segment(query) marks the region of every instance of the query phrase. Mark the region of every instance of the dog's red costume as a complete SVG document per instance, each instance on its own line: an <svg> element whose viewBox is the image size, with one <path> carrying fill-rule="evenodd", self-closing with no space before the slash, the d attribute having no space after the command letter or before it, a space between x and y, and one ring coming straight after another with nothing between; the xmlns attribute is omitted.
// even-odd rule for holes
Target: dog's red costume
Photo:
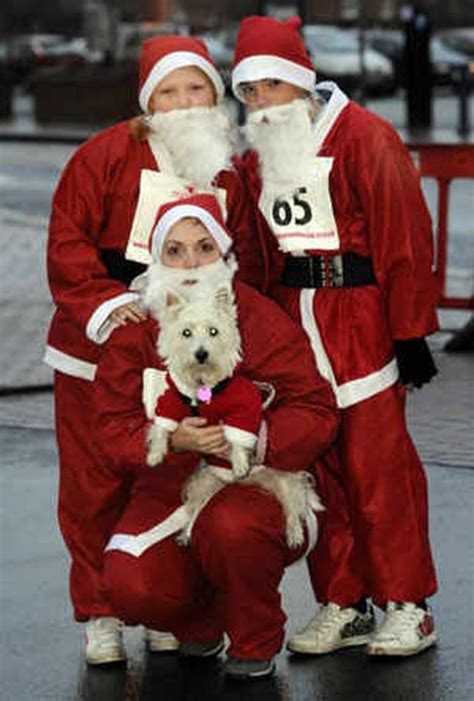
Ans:
<svg viewBox="0 0 474 701"><path fill-rule="evenodd" d="M436 592L436 580L428 538L426 485L422 465L407 431L404 413L404 391L398 382L399 373L394 353L394 342L421 338L437 329L434 280L431 267L433 255L431 223L413 163L397 134L388 124L351 101L333 84L325 83L320 86L328 102L314 126L315 172L326 172L315 195L316 205L327 196L332 213L319 233L293 229L295 222L302 222L308 210L308 189L304 182L292 201L277 201L260 217L260 246L265 262L262 286L307 331L320 373L330 381L342 412L342 428L338 442L341 461L340 474L334 482L329 473L321 474L320 492L328 508L328 558L312 563L312 580L318 600L346 606L369 594L377 601L419 601ZM242 169L257 208L263 192L256 152L246 153ZM345 265L357 258L359 279L336 286L341 272L331 268L335 255L341 254ZM290 269L297 264L292 256L307 256L300 265L308 268L308 281L298 284ZM308 257L320 255L321 268L310 268ZM332 282L320 287L310 280L312 274ZM345 510L341 483L349 504Z"/></svg>
<svg viewBox="0 0 474 701"><path fill-rule="evenodd" d="M234 375L230 378L223 381L213 388L203 387L202 398L195 401L180 392L168 372L166 377L167 389L157 400L154 424L163 426L167 431L174 431L181 420L189 416L198 415L208 420L208 425L223 424L224 431L228 440L237 442L250 450L255 447L262 417L262 404L260 391L254 384L240 374Z"/></svg>
<svg viewBox="0 0 474 701"><path fill-rule="evenodd" d="M98 370L96 384L99 413L96 418L99 439L106 452L110 467L109 484L120 487L127 478L133 479L132 495L106 553L106 585L115 614L130 623L140 623L172 631L180 640L211 641L226 631L231 639L231 655L262 660L274 655L282 645L284 620L278 587L285 567L303 554L304 548L293 551L286 544L283 513L277 500L271 495L253 487L229 485L212 498L195 521L190 549L178 547L173 537L181 524L178 519L183 485L198 463L199 456L190 453L170 454L165 463L152 470L145 465L147 422L142 402L144 373L167 373L156 352L157 323L151 321L117 330L105 346ZM235 287L243 359L241 373L251 380L271 386L276 395L264 414L265 428L260 431L258 451L260 461L279 470L306 470L320 455L329 466L333 455L326 451L334 439L337 426L334 400L329 384L318 375L305 335L275 304L247 286L237 283ZM89 525L104 518L104 503Z"/></svg>

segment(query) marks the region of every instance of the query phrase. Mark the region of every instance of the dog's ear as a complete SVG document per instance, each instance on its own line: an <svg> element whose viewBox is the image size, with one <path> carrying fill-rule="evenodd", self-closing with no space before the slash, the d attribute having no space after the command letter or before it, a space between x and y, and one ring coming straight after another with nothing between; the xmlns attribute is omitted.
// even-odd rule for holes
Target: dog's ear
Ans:
<svg viewBox="0 0 474 701"><path fill-rule="evenodd" d="M231 285L228 283L223 283L217 287L214 294L214 298L217 308L228 309L233 303L233 293Z"/></svg>
<svg viewBox="0 0 474 701"><path fill-rule="evenodd" d="M187 300L177 292L173 290L169 290L166 292L165 311L166 315L170 318L174 318L181 312L185 305Z"/></svg>

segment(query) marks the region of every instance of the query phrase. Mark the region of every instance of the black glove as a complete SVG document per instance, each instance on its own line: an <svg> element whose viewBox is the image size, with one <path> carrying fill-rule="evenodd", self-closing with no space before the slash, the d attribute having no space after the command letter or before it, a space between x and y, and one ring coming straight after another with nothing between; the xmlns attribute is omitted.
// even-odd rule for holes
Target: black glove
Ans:
<svg viewBox="0 0 474 701"><path fill-rule="evenodd" d="M100 257L108 272L110 277L121 282L127 286L129 286L132 280L146 270L146 266L137 262L126 260L124 254L117 250L111 249L102 249L100 252Z"/></svg>
<svg viewBox="0 0 474 701"><path fill-rule="evenodd" d="M412 385L417 388L430 381L438 372L430 350L424 338L417 338L405 340L394 340L395 353L399 369L401 382L405 385Z"/></svg>

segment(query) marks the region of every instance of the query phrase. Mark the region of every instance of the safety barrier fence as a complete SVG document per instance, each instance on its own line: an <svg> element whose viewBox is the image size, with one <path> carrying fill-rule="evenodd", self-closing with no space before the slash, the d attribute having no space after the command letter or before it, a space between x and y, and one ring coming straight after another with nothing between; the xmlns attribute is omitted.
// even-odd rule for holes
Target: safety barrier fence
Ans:
<svg viewBox="0 0 474 701"><path fill-rule="evenodd" d="M437 278L439 295L438 302L438 307L453 309L474 309L474 295L466 297L456 297L447 295L447 264L449 233L449 226L450 185L454 179L463 178L474 178L474 144L463 143L459 144L408 143L407 145L411 152L415 153L418 166L422 177L436 179L438 188L438 203L437 220L435 229L436 247L435 273ZM474 202L472 223L474 243Z"/></svg>

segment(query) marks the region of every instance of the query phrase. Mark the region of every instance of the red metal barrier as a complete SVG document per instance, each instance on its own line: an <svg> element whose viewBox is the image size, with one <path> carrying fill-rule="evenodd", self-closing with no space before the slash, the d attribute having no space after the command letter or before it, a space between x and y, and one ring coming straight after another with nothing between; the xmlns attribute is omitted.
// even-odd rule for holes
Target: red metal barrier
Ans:
<svg viewBox="0 0 474 701"><path fill-rule="evenodd" d="M446 294L448 230L449 188L452 180L456 178L474 178L474 144L445 144L407 143L408 148L417 154L418 165L422 177L428 177L436 179L438 186L437 248L435 268L435 272L438 282L439 297L438 302L439 307L455 309L474 309L474 297L451 297ZM474 215L472 225L474 231Z"/></svg>

